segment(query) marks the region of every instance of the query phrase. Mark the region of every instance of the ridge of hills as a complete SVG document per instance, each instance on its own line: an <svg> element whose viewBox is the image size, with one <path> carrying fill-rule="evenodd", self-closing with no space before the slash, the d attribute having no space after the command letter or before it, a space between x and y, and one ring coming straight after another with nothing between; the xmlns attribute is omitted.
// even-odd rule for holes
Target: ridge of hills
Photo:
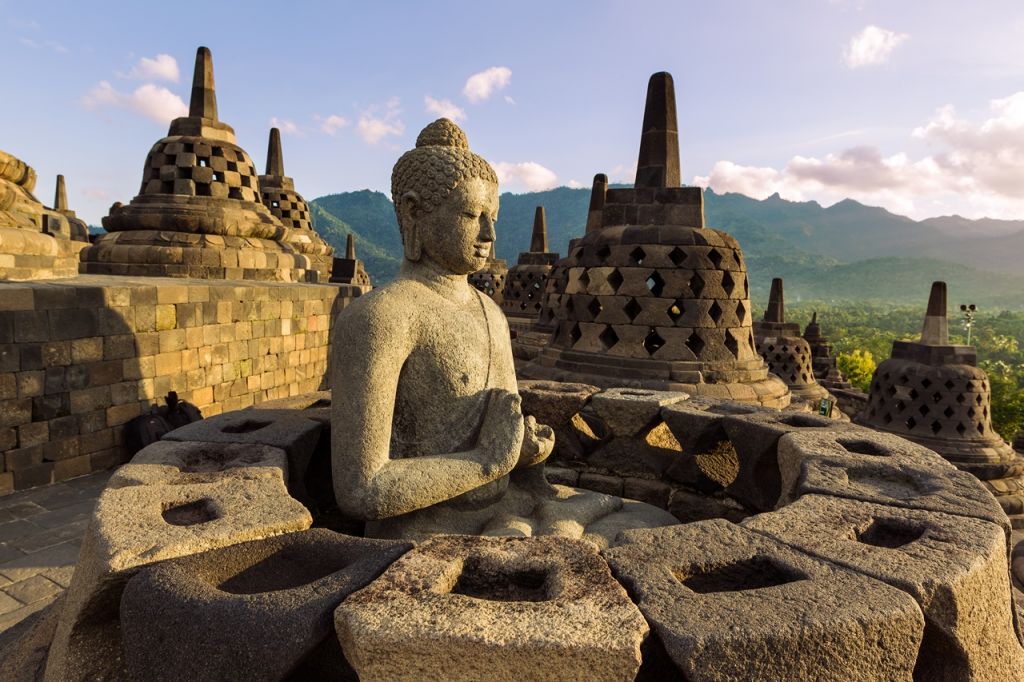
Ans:
<svg viewBox="0 0 1024 682"><path fill-rule="evenodd" d="M952 302L968 301L988 307L1024 308L1024 221L969 220L956 215L918 221L848 199L826 208L814 201L796 202L781 199L777 194L761 200L734 193L719 194L705 190L706 225L731 233L741 244L747 261L752 299L765 300L772 277L784 277L789 299L798 300L916 303L925 299L931 282L941 278L949 283ZM397 273L403 252L392 203L382 192L363 190L322 196L310 202L314 227L336 250L343 252L346 234L355 234L358 254L377 285L386 282ZM560 187L545 191L520 194L501 194L496 254L512 266L529 243L535 207L542 204L546 211L550 249L564 255L570 239L583 234L591 190Z"/></svg>

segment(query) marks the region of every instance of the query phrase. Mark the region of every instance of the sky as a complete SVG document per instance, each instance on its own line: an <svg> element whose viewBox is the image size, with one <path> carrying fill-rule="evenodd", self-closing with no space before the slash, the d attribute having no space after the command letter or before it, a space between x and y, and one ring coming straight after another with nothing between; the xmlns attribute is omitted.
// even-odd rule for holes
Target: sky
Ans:
<svg viewBox="0 0 1024 682"><path fill-rule="evenodd" d="M588 188L595 173L607 173L613 182L633 182L647 80L654 71L672 72L676 86L683 182L763 198L777 192L785 199L831 204L848 197L918 219L939 215L1024 219L1024 3L1019 0L806 0L693 2L573 1L292 2L15 2L0 0L3 88L0 97L0 147L37 168L39 197L49 205L57 172L67 177L70 208L95 225L114 201L128 202L138 191L146 152L187 109L195 51L202 44L213 51L220 119L234 127L239 141L262 170L270 126L282 129L286 172L306 198L365 188L389 192L391 167L427 123L445 114L467 131L471 146L497 169L503 191L524 192L564 185Z"/></svg>

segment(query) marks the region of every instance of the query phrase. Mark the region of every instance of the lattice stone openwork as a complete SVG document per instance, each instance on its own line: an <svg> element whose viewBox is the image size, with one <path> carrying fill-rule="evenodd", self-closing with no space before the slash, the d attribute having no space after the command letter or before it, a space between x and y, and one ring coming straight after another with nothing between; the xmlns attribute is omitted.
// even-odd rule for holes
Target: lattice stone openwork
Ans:
<svg viewBox="0 0 1024 682"><path fill-rule="evenodd" d="M295 192L283 189L263 187L261 192L264 205L280 220L286 228L311 230L312 226L308 204L302 197Z"/></svg>
<svg viewBox="0 0 1024 682"><path fill-rule="evenodd" d="M155 144L147 156L140 195L179 195L237 199L244 201L259 201L259 186L255 168L248 154L237 145L220 141L212 141L206 138L181 136L162 139Z"/></svg>

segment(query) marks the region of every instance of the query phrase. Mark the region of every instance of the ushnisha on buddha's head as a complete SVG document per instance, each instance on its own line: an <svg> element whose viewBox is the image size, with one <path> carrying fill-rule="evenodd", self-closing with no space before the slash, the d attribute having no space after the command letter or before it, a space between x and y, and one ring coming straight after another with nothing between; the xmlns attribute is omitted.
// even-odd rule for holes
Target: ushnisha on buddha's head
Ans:
<svg viewBox="0 0 1024 682"><path fill-rule="evenodd" d="M415 148L405 153L397 162L392 172L392 196L403 241L405 258L409 262L430 265L450 274L465 275L484 268L493 246L498 208L498 181L494 170L484 159L471 151L464 132L450 119L441 118L426 126L418 136Z"/></svg>

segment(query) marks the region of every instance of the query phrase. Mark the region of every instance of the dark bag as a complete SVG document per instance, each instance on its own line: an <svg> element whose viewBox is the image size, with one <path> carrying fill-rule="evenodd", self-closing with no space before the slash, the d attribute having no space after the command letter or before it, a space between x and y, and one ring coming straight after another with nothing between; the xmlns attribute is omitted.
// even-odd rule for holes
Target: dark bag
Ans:
<svg viewBox="0 0 1024 682"><path fill-rule="evenodd" d="M146 446L159 440L168 433L179 427L203 419L202 414L197 407L186 401L180 401L175 391L170 391L165 398L166 405L153 408L149 414L139 416L128 422L125 429L125 444L131 456Z"/></svg>

